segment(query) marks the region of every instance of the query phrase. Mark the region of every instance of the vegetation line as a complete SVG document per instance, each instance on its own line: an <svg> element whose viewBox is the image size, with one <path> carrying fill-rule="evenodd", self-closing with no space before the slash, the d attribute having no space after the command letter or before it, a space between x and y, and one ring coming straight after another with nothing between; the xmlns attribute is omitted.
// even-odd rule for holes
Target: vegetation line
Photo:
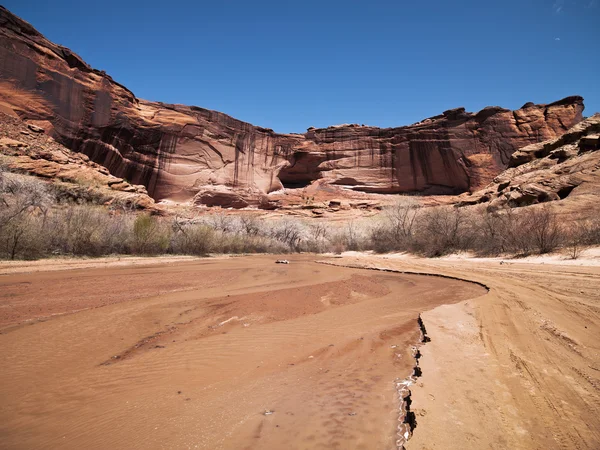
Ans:
<svg viewBox="0 0 600 450"><path fill-rule="evenodd" d="M469 251L478 256L520 256L550 252L560 248L566 249L571 258L577 258L585 246L600 244L600 218L594 217L570 225L560 221L556 213L544 204L525 208L509 208L493 211L480 207L459 208L450 206L422 207L413 197L401 197L377 216L337 224L315 219L300 219L293 217L260 218L252 210L233 214L221 212L200 214L192 209L187 216L160 217L137 211L127 204L96 204L93 200L68 197L53 184L31 176L12 172L0 162L0 259L35 259L60 255L97 257L111 255L189 255L267 253L276 254L293 252L340 253L344 251L407 252L426 257L435 257L459 251Z"/></svg>

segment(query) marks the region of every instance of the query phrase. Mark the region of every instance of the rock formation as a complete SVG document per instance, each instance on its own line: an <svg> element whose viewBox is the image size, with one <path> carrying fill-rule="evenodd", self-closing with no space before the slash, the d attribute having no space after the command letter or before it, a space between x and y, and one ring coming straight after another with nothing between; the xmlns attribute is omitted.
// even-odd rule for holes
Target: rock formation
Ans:
<svg viewBox="0 0 600 450"><path fill-rule="evenodd" d="M458 206L464 206L482 203L492 210L505 207L519 207L559 200L576 201L577 209L584 210L589 206L597 209L600 180L600 114L596 114L579 123L558 138L544 142L528 145L513 154L509 162L510 168L498 175L490 185L470 195L461 196Z"/></svg>
<svg viewBox="0 0 600 450"><path fill-rule="evenodd" d="M125 180L111 175L106 168L90 160L86 155L71 151L45 134L43 129L34 125L26 126L21 120L6 115L0 112L0 176L3 169L36 176L47 180L54 186L53 190L59 198L72 200L79 203L89 202L134 209L142 209L159 214L163 212L148 195L144 186L131 184Z"/></svg>
<svg viewBox="0 0 600 450"><path fill-rule="evenodd" d="M582 97L572 97L547 105L525 104L520 110L512 111L498 107L488 107L475 114L458 108L409 126L382 129L368 126L348 125L309 130L304 134L281 134L245 123L221 113L193 106L173 105L141 100L105 73L92 68L70 50L50 42L26 22L0 7L0 110L43 127L48 134L72 150L86 155L93 161L107 168L113 175L145 186L152 198L236 207L255 205L267 208L274 207L267 194L285 188L303 187L321 179L319 186L334 185L365 193L390 193L413 192L440 194L470 192L487 184L508 165L513 152L519 148L557 137L582 119L583 101Z"/></svg>

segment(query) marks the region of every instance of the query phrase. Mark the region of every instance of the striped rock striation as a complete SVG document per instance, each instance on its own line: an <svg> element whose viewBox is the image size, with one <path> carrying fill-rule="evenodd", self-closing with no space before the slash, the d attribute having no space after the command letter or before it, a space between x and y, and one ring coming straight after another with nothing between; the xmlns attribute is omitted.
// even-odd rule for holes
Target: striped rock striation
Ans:
<svg viewBox="0 0 600 450"><path fill-rule="evenodd" d="M267 194L285 188L302 188L320 179L319 186L333 185L347 188L347 192L449 194L472 192L486 185L509 165L511 155L519 148L558 137L582 119L583 98L574 96L546 105L527 104L515 111L490 106L474 114L458 108L409 126L384 129L370 126L342 125L320 129L310 128L303 134L282 134L237 120L225 114L193 106L175 105L142 100L104 72L92 68L71 50L51 42L26 22L0 6L0 111L40 126L51 136L71 150L85 154L93 161L106 167L112 175L146 187L153 199L236 207L255 205L272 208Z"/></svg>

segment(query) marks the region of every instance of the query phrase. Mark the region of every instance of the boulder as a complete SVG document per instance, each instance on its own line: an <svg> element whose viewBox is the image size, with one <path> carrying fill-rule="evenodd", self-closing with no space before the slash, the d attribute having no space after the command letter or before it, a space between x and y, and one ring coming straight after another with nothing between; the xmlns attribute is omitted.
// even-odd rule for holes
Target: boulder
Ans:
<svg viewBox="0 0 600 450"><path fill-rule="evenodd" d="M30 130L36 133L44 133L45 130L43 128L33 124L29 124L27 125Z"/></svg>

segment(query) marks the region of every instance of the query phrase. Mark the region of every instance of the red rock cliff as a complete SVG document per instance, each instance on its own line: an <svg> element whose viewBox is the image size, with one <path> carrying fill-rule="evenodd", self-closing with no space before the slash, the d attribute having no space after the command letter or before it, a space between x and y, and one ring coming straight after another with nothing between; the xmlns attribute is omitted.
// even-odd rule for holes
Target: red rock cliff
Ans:
<svg viewBox="0 0 600 450"><path fill-rule="evenodd" d="M304 134L281 134L237 120L222 113L191 106L171 105L141 100L105 73L92 68L73 52L49 41L26 22L0 6L0 110L43 125L48 133L71 149L83 153L109 169L111 173L132 183L145 185L154 199L191 200L210 203L233 192L242 197L234 206L244 206L245 200L286 187L302 187L318 179L358 191L382 193L418 192L431 193L460 193L482 187L507 166L513 152L526 145L557 137L582 119L583 99L575 96L547 105L527 104L515 111L492 106L474 114L458 108L409 126L382 129L368 126L348 125L309 130Z"/></svg>

